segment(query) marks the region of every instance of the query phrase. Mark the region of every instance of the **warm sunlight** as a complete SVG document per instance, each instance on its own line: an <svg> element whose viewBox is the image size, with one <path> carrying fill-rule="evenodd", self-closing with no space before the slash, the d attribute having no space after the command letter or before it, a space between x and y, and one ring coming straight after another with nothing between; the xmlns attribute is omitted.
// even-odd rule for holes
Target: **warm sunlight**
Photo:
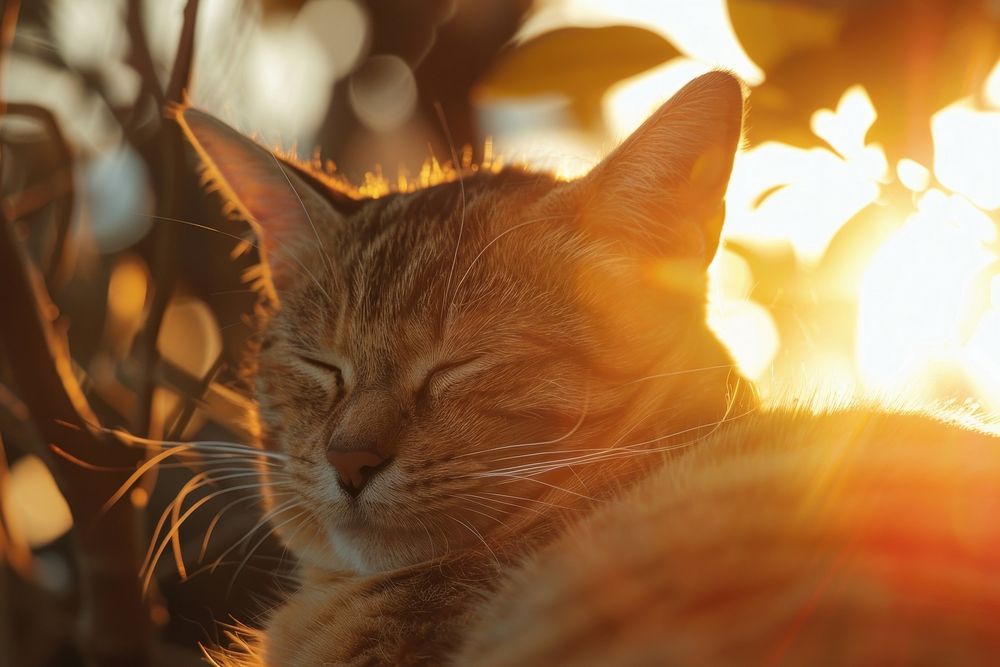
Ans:
<svg viewBox="0 0 1000 667"><path fill-rule="evenodd" d="M969 336L982 316L984 287L977 284L997 257L987 246L995 240L995 230L989 219L963 198L932 189L919 197L916 210L876 253L864 274L859 295L857 352L859 368L866 387L891 395L902 391L915 392L917 397L932 398L941 376L958 370Z"/></svg>
<svg viewBox="0 0 1000 667"><path fill-rule="evenodd" d="M845 92L836 110L818 110L813 114L812 127L815 134L826 141L833 149L819 148L805 149L777 142L769 142L752 147L738 157L728 195L727 237L752 243L790 243L797 257L808 264L814 264L820 260L833 237L849 219L876 199L880 193L879 180L885 178L886 166L885 157L878 145L865 145L865 135L877 116L863 88L854 87Z"/></svg>
<svg viewBox="0 0 1000 667"><path fill-rule="evenodd" d="M932 130L935 148L934 172L939 182L944 186L968 198L972 203L985 210L1000 210L1000 110L981 110L970 101L962 100L940 111L932 118Z"/></svg>
<svg viewBox="0 0 1000 667"><path fill-rule="evenodd" d="M891 663L993 664L1000 653L1000 383L1000 0L1 0L0 52L0 667L91 664L244 667L326 664L519 666L652 664Z"/></svg>
<svg viewBox="0 0 1000 667"><path fill-rule="evenodd" d="M862 84L845 88L835 108L812 111L813 146L771 140L752 145L738 156L727 199L726 243L712 267L710 322L729 347L744 372L756 379L765 394L780 395L786 386L806 380L819 395L878 396L927 402L972 394L985 406L1000 405L1000 356L993 349L1000 336L1000 260L991 213L1000 207L1000 62L986 80L980 98L958 100L933 114L929 128L935 146L932 166L906 155L889 160L883 147L868 136L880 113ZM642 26L671 38L686 55L613 85L603 97L603 110L609 141L599 148L571 135L543 158L522 151L520 160L542 168L556 166L563 176L582 175L618 138L626 136L689 79L718 66L733 68L755 87L765 79L763 71L734 40L727 3L703 3L679 12L675 3L628 2L614 4L552 0L525 26L525 36L563 25L603 25L614 21ZM807 284L767 285L781 277L773 265L748 266L747 256L788 257L809 280ZM532 135L498 138L501 148L543 143L551 149L557 132L542 127ZM793 18L815 37L834 31L820 14L801 11ZM816 315L832 297L841 310ZM793 315L787 322L774 320L787 307ZM836 346L816 342L829 336L840 337ZM790 341L781 336L785 326L796 328ZM832 316L838 332L822 331ZM757 49L764 62L770 51Z"/></svg>
<svg viewBox="0 0 1000 667"><path fill-rule="evenodd" d="M741 45L734 31L726 0L702 0L698 2L683 0L617 0L611 3L600 0L550 0L544 2L520 32L524 38L561 25L604 25L618 23L641 26L668 38L691 58L731 70L753 85L764 80L764 73L758 65L751 60ZM668 98L672 91L665 93Z"/></svg>
<svg viewBox="0 0 1000 667"><path fill-rule="evenodd" d="M63 535L73 526L70 510L45 464L36 456L26 456L15 463L10 470L6 486L3 490L3 512L12 532L33 548L42 547Z"/></svg>

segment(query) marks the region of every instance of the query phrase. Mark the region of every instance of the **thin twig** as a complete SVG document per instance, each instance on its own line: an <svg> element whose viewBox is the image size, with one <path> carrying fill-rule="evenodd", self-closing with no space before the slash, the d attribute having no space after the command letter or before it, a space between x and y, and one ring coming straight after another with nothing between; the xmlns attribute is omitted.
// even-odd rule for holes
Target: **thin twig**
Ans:
<svg viewBox="0 0 1000 667"><path fill-rule="evenodd" d="M75 160L74 153L61 129L57 120L50 110L35 104L11 102L5 105L5 115L17 115L32 118L42 125L48 138L56 149L63 168L60 173L64 176L55 181L58 189L54 197L52 192L41 193L47 195L44 199L54 204L57 223L56 237L51 251L46 272L46 283L51 287L57 278L71 223L75 194L70 169ZM19 206L17 211L8 211L9 219L19 219L18 213L24 214L24 206Z"/></svg>
<svg viewBox="0 0 1000 667"><path fill-rule="evenodd" d="M142 82L142 87L135 104L136 108L141 105L143 95L147 93L153 96L159 108L163 108L166 100L157 76L143 25L143 15L142 0L129 0L126 15L126 27L131 41L128 62L139 75ZM139 116L133 111L135 117Z"/></svg>
<svg viewBox="0 0 1000 667"><path fill-rule="evenodd" d="M179 440L193 417L195 412L221 371L225 366L226 360L224 355L220 355L198 383L197 391L183 395L184 399L174 418L169 429L166 429L166 440Z"/></svg>
<svg viewBox="0 0 1000 667"><path fill-rule="evenodd" d="M194 54L195 29L199 4L199 0L188 0L184 12L184 20L175 60L166 94L167 103L180 103L190 85Z"/></svg>
<svg viewBox="0 0 1000 667"><path fill-rule="evenodd" d="M136 430L151 436L153 395L156 387L153 370L157 365L159 354L157 346L159 333L175 282L177 234L175 229L169 226L161 226L154 229L154 253L151 263L152 283L155 289L149 310L142 330L136 338L133 353L143 371L144 384L139 396L140 413L136 421ZM182 140L179 129L173 123L167 123L161 129L161 170L157 195L157 215L172 218L184 217L180 209L180 188L185 179ZM179 40L177 54L165 105L181 102L188 86L194 53L198 0L188 0L184 14L184 21Z"/></svg>

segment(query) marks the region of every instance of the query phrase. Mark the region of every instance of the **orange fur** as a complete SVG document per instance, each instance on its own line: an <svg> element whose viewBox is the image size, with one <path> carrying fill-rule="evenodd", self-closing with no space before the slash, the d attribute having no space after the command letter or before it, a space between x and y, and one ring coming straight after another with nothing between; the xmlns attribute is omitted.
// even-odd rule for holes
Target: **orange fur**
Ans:
<svg viewBox="0 0 1000 667"><path fill-rule="evenodd" d="M986 615L998 610L988 573L996 563L999 538L984 517L997 500L990 488L1000 469L990 437L921 418L852 411L828 415L755 413L755 397L705 323L705 267L716 248L724 209L722 199L742 125L744 89L732 76L717 72L693 81L585 178L569 183L519 170L465 169L422 189L357 200L195 111L181 109L177 117L224 198L259 226L280 307L261 329L256 381L262 444L283 462L264 471L273 526L301 561L300 585L257 635L234 631L232 650L209 653L218 664L505 665L860 661L867 662L935 655L974 661L996 646ZM387 457L359 493L350 493L326 459L327 448L360 448L361 434L394 433L378 450ZM969 517L963 532L954 532L954 517Z"/></svg>
<svg viewBox="0 0 1000 667"><path fill-rule="evenodd" d="M632 492L581 523L545 549L485 605L455 664L487 666L514 665L785 664L793 665L992 664L1000 653L1000 586L994 576L1000 565L1000 440L983 432L959 428L917 415L880 414L871 410L845 410L828 414L778 413L750 417L722 430Z"/></svg>

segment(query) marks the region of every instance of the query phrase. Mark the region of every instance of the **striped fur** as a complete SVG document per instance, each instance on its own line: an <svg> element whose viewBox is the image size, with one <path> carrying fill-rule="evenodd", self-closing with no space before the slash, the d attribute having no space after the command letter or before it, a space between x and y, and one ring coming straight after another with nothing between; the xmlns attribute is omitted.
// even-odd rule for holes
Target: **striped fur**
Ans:
<svg viewBox="0 0 1000 667"><path fill-rule="evenodd" d="M686 456L551 543L478 612L479 621L453 664L486 667L534 665L587 667L665 665L993 665L1000 652L1000 483L1000 439L994 434L945 424L926 417L852 409L817 415L803 411L754 416L719 431Z"/></svg>
<svg viewBox="0 0 1000 667"><path fill-rule="evenodd" d="M234 632L234 649L213 654L217 663L288 665L494 665L714 663L913 657L923 646L949 656L983 655L993 637L968 610L928 631L952 603L992 612L994 600L984 572L993 564L993 533L976 514L969 554L956 552L945 519L923 489L942 490L965 509L993 499L984 481L993 473L991 450L985 475L953 464L937 476L936 460L961 461L982 444L954 444L971 433L935 427L917 417L877 417L872 413L754 416L755 396L704 322L705 266L715 251L724 210L722 199L742 125L742 88L727 74L713 73L691 83L583 180L567 183L517 169L468 171L455 180L369 200L350 201L201 113L181 109L176 117L205 165L207 180L261 231L278 308L261 332L256 381L263 445L289 457L270 487L272 524L301 561L301 585L252 639ZM324 454L333 431L367 419L364 400L375 393L399 407L393 459L354 500L341 490ZM929 606L912 605L906 595L938 575L919 550L938 539L960 589L934 583ZM888 530L920 552L913 562L877 538ZM897 521L894 513L913 507L929 520Z"/></svg>
<svg viewBox="0 0 1000 667"><path fill-rule="evenodd" d="M268 664L437 664L456 647L473 605L508 569L595 503L612 496L661 460L663 451L686 447L726 418L750 408L754 395L705 324L703 267L715 249L725 187L742 122L742 88L731 76L716 73L695 81L584 180L568 184L521 170L469 170L457 178L418 190L343 205L342 195L198 111L181 108L174 114L203 164L207 183L259 231L277 307L261 334L256 380L262 445L291 457L270 487L272 523L301 560L302 588L274 613L262 638L243 644ZM399 404L401 418L395 459L354 501L341 491L324 455L331 432L346 419L365 420L362 400L374 392Z"/></svg>

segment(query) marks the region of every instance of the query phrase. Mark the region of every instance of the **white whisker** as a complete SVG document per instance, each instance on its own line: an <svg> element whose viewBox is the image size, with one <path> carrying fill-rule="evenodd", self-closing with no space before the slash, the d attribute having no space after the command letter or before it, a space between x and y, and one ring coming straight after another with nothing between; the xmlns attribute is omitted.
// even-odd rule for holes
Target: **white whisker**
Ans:
<svg viewBox="0 0 1000 667"><path fill-rule="evenodd" d="M242 560L231 578L227 588L227 592L231 591L233 585L239 573L249 560L257 549L273 534L282 527L293 521L299 520L307 514L306 510L301 510L289 518L278 524L274 525L251 547Z"/></svg>
<svg viewBox="0 0 1000 667"><path fill-rule="evenodd" d="M495 561L498 568L502 567L500 562L495 553L480 532L475 529L475 527L456 517L449 515L446 516L450 519L461 525L471 532L487 549Z"/></svg>
<svg viewBox="0 0 1000 667"><path fill-rule="evenodd" d="M454 305L454 299L475 265L488 249L505 236L527 225L545 221L555 220L567 217L566 215L554 215L536 218L525 221L515 225L501 232L485 245L473 259L459 281L455 288L452 298L452 302L449 309Z"/></svg>
<svg viewBox="0 0 1000 667"><path fill-rule="evenodd" d="M501 446L459 454L453 457L457 459L472 456L481 456L485 454L497 451L519 448L541 446L557 444L571 437L577 432L584 422L589 410L589 391L583 409L577 421L568 432L554 439L527 443L521 443Z"/></svg>
<svg viewBox="0 0 1000 667"><path fill-rule="evenodd" d="M689 446L710 436L723 424L740 419L756 411L752 409L734 417L725 416L718 421L684 429L659 437L621 447L598 450L595 453L546 461L542 461L480 473L474 473L473 476L485 477L504 476L513 473L524 475L537 475L573 465L587 464L631 456L661 453ZM647 448L647 446L663 440L706 428L712 428L709 432L695 439L662 447ZM552 452L552 454L559 454L562 452Z"/></svg>
<svg viewBox="0 0 1000 667"><path fill-rule="evenodd" d="M629 381L618 386L624 387L643 382L658 379L702 372L714 370L729 369L733 369L737 367L733 364L723 364L717 365L676 371L656 374L647 376Z"/></svg>
<svg viewBox="0 0 1000 667"><path fill-rule="evenodd" d="M553 490L568 494L595 503L598 499L550 483L543 480L536 479L533 477L522 476L504 473L506 474L496 474L482 475L485 477L492 477L499 478L510 481L526 481L536 483L547 487Z"/></svg>
<svg viewBox="0 0 1000 667"><path fill-rule="evenodd" d="M297 497L276 506L266 513L245 535L224 551L214 563L216 565L230 553L241 544L252 537L255 533L268 523L270 519L285 511L294 505L299 502Z"/></svg>
<svg viewBox="0 0 1000 667"><path fill-rule="evenodd" d="M322 239L312 218L300 195L292 183L280 160L272 153L272 157L289 187L293 191L317 241L320 251L322 257L327 266L328 270L332 273L334 269L333 263L329 256ZM323 291L329 299L330 295L324 290Z"/></svg>
<svg viewBox="0 0 1000 667"><path fill-rule="evenodd" d="M218 523L221 521L222 516L232 508L242 503L254 500L263 500L263 495L252 495L231 502L222 508L213 518L206 529L199 555L199 562L203 562L207 553L210 540ZM289 491L284 493L275 493L273 492L269 494L271 500L290 497L294 492Z"/></svg>
<svg viewBox="0 0 1000 667"><path fill-rule="evenodd" d="M258 490L265 486L258 483L231 487L215 492L199 499L171 524L170 530L160 541L158 547L153 554L152 548L156 541L152 542L140 572L145 572L143 591L148 590L157 563L171 541L185 521L198 509L206 503L215 498L231 492L252 489ZM158 530L154 535L154 540L164 523L163 517L172 511L176 498L165 511L158 526ZM179 563L180 569L183 570L183 564Z"/></svg>
<svg viewBox="0 0 1000 667"><path fill-rule="evenodd" d="M448 141L454 167L457 175L461 196L461 213L459 230L455 245L451 266L442 299L440 320L442 327L446 321L449 310L453 301L451 288L460 248L464 233L467 202L463 172L463 166L459 163L457 153L448 127L441 106L437 105L436 110L444 132Z"/></svg>

